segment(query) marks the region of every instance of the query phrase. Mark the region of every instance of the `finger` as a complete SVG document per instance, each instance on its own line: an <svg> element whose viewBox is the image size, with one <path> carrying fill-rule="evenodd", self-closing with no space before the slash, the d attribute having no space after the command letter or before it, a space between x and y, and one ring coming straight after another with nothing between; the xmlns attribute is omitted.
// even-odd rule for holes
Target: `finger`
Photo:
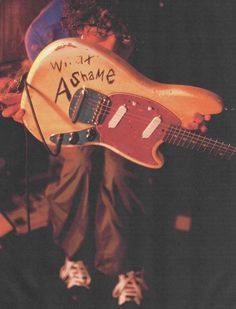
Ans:
<svg viewBox="0 0 236 309"><path fill-rule="evenodd" d="M21 123L23 123L23 117L25 113L26 112L22 109L19 110L14 114L12 118L14 119L14 121Z"/></svg>
<svg viewBox="0 0 236 309"><path fill-rule="evenodd" d="M201 114L197 113L195 114L194 114L193 118L194 122L198 123L199 125L204 119L204 118Z"/></svg>
<svg viewBox="0 0 236 309"><path fill-rule="evenodd" d="M208 129L203 123L202 127L201 125L199 129L201 133L206 133Z"/></svg>
<svg viewBox="0 0 236 309"><path fill-rule="evenodd" d="M199 124L195 122L192 122L191 124L190 122L187 128L193 130L197 130L199 128Z"/></svg>
<svg viewBox="0 0 236 309"><path fill-rule="evenodd" d="M19 109L19 105L17 104L13 104L15 105L12 105L8 107L4 110L3 109L2 116L5 117L12 117Z"/></svg>
<svg viewBox="0 0 236 309"><path fill-rule="evenodd" d="M204 118L205 121L210 121L211 119L211 115L205 115Z"/></svg>
<svg viewBox="0 0 236 309"><path fill-rule="evenodd" d="M6 95L1 97L1 100L5 105L10 106L16 104L20 104L21 99L21 95L23 94L14 93L14 94L11 93L10 95L10 93Z"/></svg>

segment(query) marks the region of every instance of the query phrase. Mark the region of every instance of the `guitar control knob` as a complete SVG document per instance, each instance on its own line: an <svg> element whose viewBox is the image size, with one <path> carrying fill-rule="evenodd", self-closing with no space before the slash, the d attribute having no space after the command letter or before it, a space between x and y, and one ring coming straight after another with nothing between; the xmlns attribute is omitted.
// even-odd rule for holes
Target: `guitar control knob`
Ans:
<svg viewBox="0 0 236 309"><path fill-rule="evenodd" d="M73 132L69 134L69 143L72 145L74 145L78 143L79 139L79 134L77 132Z"/></svg>
<svg viewBox="0 0 236 309"><path fill-rule="evenodd" d="M96 137L97 133L95 128L90 128L92 129L88 129L86 135L87 140L89 141L93 141Z"/></svg>

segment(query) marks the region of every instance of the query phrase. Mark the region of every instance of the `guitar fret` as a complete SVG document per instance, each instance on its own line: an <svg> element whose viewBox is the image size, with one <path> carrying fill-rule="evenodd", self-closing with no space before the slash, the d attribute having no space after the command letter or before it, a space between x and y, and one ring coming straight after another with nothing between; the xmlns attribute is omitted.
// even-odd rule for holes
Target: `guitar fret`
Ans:
<svg viewBox="0 0 236 309"><path fill-rule="evenodd" d="M177 143L179 136L178 127L176 127L175 134L174 133L175 142L174 141L175 145L177 145L176 142Z"/></svg>
<svg viewBox="0 0 236 309"><path fill-rule="evenodd" d="M205 146L204 142L206 139L205 135L204 137L200 136L202 137L200 144L199 142L199 146L197 150L199 150L203 148L203 151L205 151Z"/></svg>
<svg viewBox="0 0 236 309"><path fill-rule="evenodd" d="M185 145L188 140L186 136L183 136L182 141L182 145L180 146L185 147Z"/></svg>
<svg viewBox="0 0 236 309"><path fill-rule="evenodd" d="M228 151L229 145L226 145L222 142L218 142L217 145L215 153L216 157L218 154L218 156L223 157ZM223 149L223 153L222 151Z"/></svg>
<svg viewBox="0 0 236 309"><path fill-rule="evenodd" d="M223 154L224 156L226 149L224 152L220 151L224 148L224 144L222 141L219 146L217 152L216 150L216 155L220 155L218 156L223 157Z"/></svg>
<svg viewBox="0 0 236 309"><path fill-rule="evenodd" d="M174 137L174 134L171 134L170 135L169 143L175 143L173 142L172 141ZM177 131L177 127L171 127L171 131L169 132L172 133L174 132L170 132L172 131L173 128L175 132L174 133L176 132Z"/></svg>
<svg viewBox="0 0 236 309"><path fill-rule="evenodd" d="M206 143L206 147L204 151L206 150L210 150L207 148L210 146L211 140L210 139L206 139L207 145Z"/></svg>
<svg viewBox="0 0 236 309"><path fill-rule="evenodd" d="M182 142L184 138L184 134L181 138L181 136L179 136L179 143L178 141L177 146L181 145L181 141ZM180 135L180 134L179 133L179 135Z"/></svg>
<svg viewBox="0 0 236 309"><path fill-rule="evenodd" d="M163 141L173 144L177 146L181 146L187 149L191 148L192 150L195 149L198 151L201 151L210 153L214 153L214 155L222 158L225 157L229 160L235 158L236 154L236 147L217 140L212 139L205 136L199 135L187 129L175 126L169 127Z"/></svg>
<svg viewBox="0 0 236 309"><path fill-rule="evenodd" d="M188 140L191 134L191 131L189 130L188 129L187 136L187 138ZM189 142L186 146L186 148L190 148L189 147L191 144L191 140L189 140Z"/></svg>
<svg viewBox="0 0 236 309"><path fill-rule="evenodd" d="M228 145L227 146L224 153L223 157L227 157L228 152L229 154L229 148L232 146L230 144Z"/></svg>
<svg viewBox="0 0 236 309"><path fill-rule="evenodd" d="M192 150L198 145L199 141L199 136L193 135L192 138L192 147L191 148ZM196 140L193 139L196 138Z"/></svg>
<svg viewBox="0 0 236 309"><path fill-rule="evenodd" d="M218 142L218 140L215 140L214 143L211 148L209 152L209 153L213 153L212 152L215 148Z"/></svg>
<svg viewBox="0 0 236 309"><path fill-rule="evenodd" d="M166 132L167 131L164 137L164 139L166 142L170 142L169 139L169 138L171 135L171 128L169 128L171 127L167 128Z"/></svg>
<svg viewBox="0 0 236 309"><path fill-rule="evenodd" d="M234 158L235 158L236 153L236 149L232 149L234 150L230 152L228 149L228 153L227 151L226 155L228 154L230 155L226 158L229 160L233 159ZM232 147L229 143L228 147L229 145L229 148L233 148Z"/></svg>

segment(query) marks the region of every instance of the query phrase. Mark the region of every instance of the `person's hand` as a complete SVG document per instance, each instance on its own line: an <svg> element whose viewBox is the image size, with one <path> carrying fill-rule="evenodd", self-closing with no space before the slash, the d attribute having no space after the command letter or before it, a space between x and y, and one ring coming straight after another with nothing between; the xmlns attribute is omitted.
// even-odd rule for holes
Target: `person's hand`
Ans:
<svg viewBox="0 0 236 309"><path fill-rule="evenodd" d="M7 118L12 117L14 121L21 123L23 123L24 110L20 108L21 96L23 95L20 93L9 93L1 97L0 95L0 101L4 103L5 107L6 106L2 112L2 116Z"/></svg>
<svg viewBox="0 0 236 309"><path fill-rule="evenodd" d="M207 130L206 122L207 122L211 119L211 115L202 115L198 113L197 113L193 115L192 122L188 124L188 129L194 130L198 130L202 133L206 133L208 129Z"/></svg>

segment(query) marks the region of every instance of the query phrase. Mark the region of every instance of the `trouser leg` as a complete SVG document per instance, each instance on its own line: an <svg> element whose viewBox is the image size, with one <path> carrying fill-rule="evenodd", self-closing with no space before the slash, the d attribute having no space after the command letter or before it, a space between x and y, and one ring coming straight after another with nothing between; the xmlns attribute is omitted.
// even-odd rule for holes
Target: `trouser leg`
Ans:
<svg viewBox="0 0 236 309"><path fill-rule="evenodd" d="M87 231L89 202L91 174L91 156L95 147L90 147L76 148L63 148L59 157L61 165L59 179L55 182L49 185L45 193L50 205L50 217L53 229L54 240L62 247L68 257L72 257L80 248L84 240Z"/></svg>
<svg viewBox="0 0 236 309"><path fill-rule="evenodd" d="M95 224L95 233L96 247L95 266L98 270L108 275L114 275L135 267L139 268L140 265L138 248L141 242L142 234L142 220L146 197L143 193L143 182L144 174L140 175L140 168L114 153L109 150L105 150L104 159L104 165L103 178L101 183L98 201L96 209Z"/></svg>

